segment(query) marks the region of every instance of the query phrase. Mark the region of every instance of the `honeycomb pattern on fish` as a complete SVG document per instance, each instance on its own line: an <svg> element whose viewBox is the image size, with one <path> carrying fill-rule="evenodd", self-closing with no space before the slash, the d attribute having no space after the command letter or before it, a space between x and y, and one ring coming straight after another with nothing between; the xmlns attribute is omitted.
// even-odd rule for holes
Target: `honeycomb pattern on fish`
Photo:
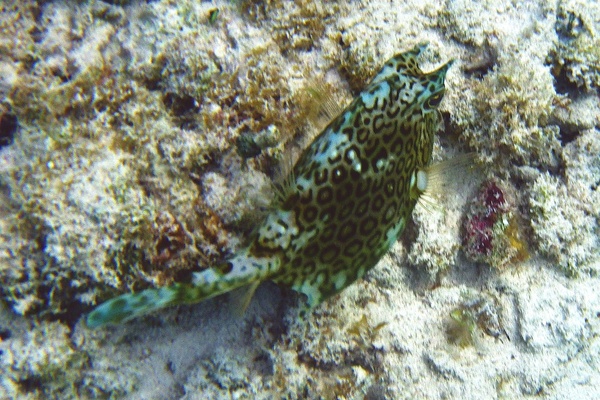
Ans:
<svg viewBox="0 0 600 400"><path fill-rule="evenodd" d="M424 171L430 161L435 133L442 127L442 119L437 108L444 95L444 80L451 61L431 72L425 73L418 67L417 58L426 46L420 45L389 60L363 91L323 131L303 153L295 165L284 190L274 208L259 228L251 245L224 263L196 274L192 282L120 296L101 305L88 316L88 325L92 327L125 320L168 305L196 302L242 286L269 279L305 294L310 307L337 293L361 277L379 261L401 234L423 190L418 184L418 173Z"/></svg>
<svg viewBox="0 0 600 400"><path fill-rule="evenodd" d="M418 67L416 57L424 47L419 46L388 61L380 72L359 96L336 118L325 129L305 151L294 167L295 185L281 205L282 210L288 218L281 218L280 232L292 226L296 233L289 238L289 243L279 248L283 254L282 267L270 278L276 282L307 294L311 306L338 292L362 276L386 253L402 231L419 197L419 192L416 186L416 173L428 165L431 157L434 135L442 123L437 107L444 93L444 79L449 63L431 73L425 74ZM264 237L259 237L250 250L257 255L277 247L263 247Z"/></svg>

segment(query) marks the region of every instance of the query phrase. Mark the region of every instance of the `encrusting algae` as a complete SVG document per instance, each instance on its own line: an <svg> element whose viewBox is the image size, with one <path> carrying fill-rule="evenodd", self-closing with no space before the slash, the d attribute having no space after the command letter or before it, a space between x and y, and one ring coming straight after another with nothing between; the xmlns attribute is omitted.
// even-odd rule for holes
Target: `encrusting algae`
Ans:
<svg viewBox="0 0 600 400"><path fill-rule="evenodd" d="M435 133L443 127L438 108L445 92L444 81L450 62L427 74L418 67L417 58L426 45L420 45L390 59L368 85L323 131L302 154L280 190L271 211L254 234L249 246L218 266L194 274L192 281L120 296L101 304L87 317L87 326L94 327L125 321L163 307L200 301L238 288L247 287L247 301L261 281L270 280L305 294L308 306L314 306L353 283L371 269L398 239L420 197L428 192L435 169L429 166Z"/></svg>

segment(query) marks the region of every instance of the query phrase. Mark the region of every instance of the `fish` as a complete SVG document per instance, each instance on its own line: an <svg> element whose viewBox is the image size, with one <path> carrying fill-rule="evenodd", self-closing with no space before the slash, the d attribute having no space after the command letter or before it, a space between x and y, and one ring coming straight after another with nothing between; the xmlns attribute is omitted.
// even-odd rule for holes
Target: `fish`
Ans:
<svg viewBox="0 0 600 400"><path fill-rule="evenodd" d="M306 306L313 307L346 288L375 266L401 235L419 199L427 193L431 175L430 163L435 135L443 129L443 119L438 108L445 94L445 78L453 59L427 74L421 70L417 60L428 45L420 44L389 59L361 92L323 130L302 153L289 173L277 194L272 208L250 238L247 246L228 259L210 268L194 273L190 281L119 296L103 303L87 315L86 324L91 328L120 323L168 306L195 303L240 288L246 288L246 305L259 283L268 280L306 295Z"/></svg>

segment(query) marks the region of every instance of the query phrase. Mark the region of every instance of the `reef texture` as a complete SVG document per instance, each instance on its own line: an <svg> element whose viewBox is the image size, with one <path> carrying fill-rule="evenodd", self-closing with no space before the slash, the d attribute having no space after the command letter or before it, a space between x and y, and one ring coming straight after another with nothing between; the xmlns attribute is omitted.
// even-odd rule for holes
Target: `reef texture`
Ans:
<svg viewBox="0 0 600 400"><path fill-rule="evenodd" d="M551 398L600 397L600 298L598 292L600 265L600 5L595 1L429 1L385 2L257 1L25 1L7 0L0 5L0 393L0 398L325 398ZM311 117L320 106L308 103L305 91L317 83L341 104L363 87L386 59L421 42L431 43L420 59L424 70L454 57L442 109L447 131L435 143L434 160L448 159L467 152L475 153L476 169L454 165L451 175L462 177L437 190L438 198L417 209L404 237L367 277L312 311L300 314L301 299L270 284L261 285L245 317L235 318L224 296L196 306L175 308L119 327L90 332L80 319L93 305L116 294L173 283L235 251L270 205L273 182L319 130ZM490 215L490 188L507 194ZM521 245L529 257L518 256Z"/></svg>

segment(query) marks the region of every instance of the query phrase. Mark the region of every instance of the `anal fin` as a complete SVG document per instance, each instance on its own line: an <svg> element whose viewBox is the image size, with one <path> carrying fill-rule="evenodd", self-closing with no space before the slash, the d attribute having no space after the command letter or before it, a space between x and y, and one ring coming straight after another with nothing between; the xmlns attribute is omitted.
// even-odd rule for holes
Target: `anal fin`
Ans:
<svg viewBox="0 0 600 400"><path fill-rule="evenodd" d="M256 281L244 286L230 292L230 301L231 299L230 307L233 313L234 314L239 317L242 317L246 311L253 297L256 290L261 282L260 281Z"/></svg>

